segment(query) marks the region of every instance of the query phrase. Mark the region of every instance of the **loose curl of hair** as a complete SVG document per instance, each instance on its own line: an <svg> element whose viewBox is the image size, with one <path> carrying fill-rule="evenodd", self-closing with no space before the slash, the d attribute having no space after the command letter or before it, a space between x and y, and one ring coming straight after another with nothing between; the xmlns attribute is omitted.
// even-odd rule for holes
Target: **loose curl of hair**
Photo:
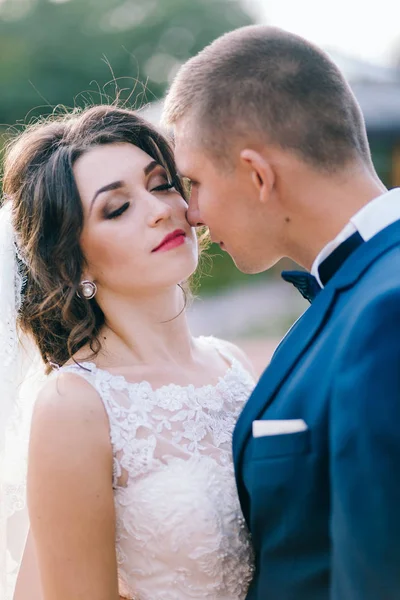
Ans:
<svg viewBox="0 0 400 600"><path fill-rule="evenodd" d="M80 245L80 238L83 226L83 209L73 173L74 162L94 146L125 142L138 147L163 166L179 193L186 199L187 193L183 182L177 175L172 149L164 137L150 124L133 111L112 106L100 105L30 126L12 142L7 149L4 166L3 191L12 202L13 223L23 261L21 265L26 279L23 304L19 316L19 326L26 333L31 334L49 371L51 362L62 366L84 346L89 346L94 357L101 350L99 332L105 320L103 312L95 300L87 301L77 295L85 265L85 260Z"/></svg>

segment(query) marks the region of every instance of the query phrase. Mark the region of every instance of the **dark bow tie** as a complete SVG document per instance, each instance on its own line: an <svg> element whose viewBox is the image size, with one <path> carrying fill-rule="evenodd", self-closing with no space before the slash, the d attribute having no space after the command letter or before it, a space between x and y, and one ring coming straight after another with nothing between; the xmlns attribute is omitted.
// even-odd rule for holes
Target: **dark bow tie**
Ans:
<svg viewBox="0 0 400 600"><path fill-rule="evenodd" d="M352 252L361 245L364 241L360 234L356 232L336 248L319 266L318 271L321 282L325 286L328 282L339 269ZM305 299L312 303L321 288L316 278L306 271L283 271L281 275L284 280L294 285Z"/></svg>
<svg viewBox="0 0 400 600"><path fill-rule="evenodd" d="M308 272L304 271L283 271L281 274L282 278L286 281L293 284L303 297L311 303L319 292L321 288L318 282L315 277Z"/></svg>

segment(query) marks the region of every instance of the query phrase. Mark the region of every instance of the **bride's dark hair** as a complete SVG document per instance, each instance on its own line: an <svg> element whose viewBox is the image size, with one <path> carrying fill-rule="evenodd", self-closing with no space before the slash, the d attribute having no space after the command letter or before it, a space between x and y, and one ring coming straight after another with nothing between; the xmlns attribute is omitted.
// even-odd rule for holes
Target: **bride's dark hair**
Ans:
<svg viewBox="0 0 400 600"><path fill-rule="evenodd" d="M172 150L165 138L146 121L133 111L112 106L97 106L30 126L8 145L4 164L3 193L12 201L14 226L22 259L21 266L26 279L23 292L24 299L19 316L19 325L24 332L32 335L46 364L54 363L62 366L82 347L88 345L95 356L100 350L99 331L104 322L104 315L95 300L87 301L77 296L85 261L79 244L83 225L83 210L73 173L73 165L82 154L97 145L127 142L141 149L165 167L169 180L174 180L177 191L185 198L184 185L177 175Z"/></svg>

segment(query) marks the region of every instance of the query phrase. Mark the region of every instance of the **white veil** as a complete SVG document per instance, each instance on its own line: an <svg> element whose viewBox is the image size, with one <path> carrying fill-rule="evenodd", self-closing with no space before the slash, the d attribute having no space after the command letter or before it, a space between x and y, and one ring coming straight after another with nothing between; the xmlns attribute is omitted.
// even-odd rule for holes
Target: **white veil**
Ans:
<svg viewBox="0 0 400 600"><path fill-rule="evenodd" d="M29 529L29 522L26 501L26 481L28 449L30 425L33 406L38 390L45 380L44 365L38 349L28 336L21 334L17 327L17 316L23 300L23 276L20 271L14 232L12 225L12 204L9 200L0 210L0 596L1 600L12 600L23 557Z"/></svg>

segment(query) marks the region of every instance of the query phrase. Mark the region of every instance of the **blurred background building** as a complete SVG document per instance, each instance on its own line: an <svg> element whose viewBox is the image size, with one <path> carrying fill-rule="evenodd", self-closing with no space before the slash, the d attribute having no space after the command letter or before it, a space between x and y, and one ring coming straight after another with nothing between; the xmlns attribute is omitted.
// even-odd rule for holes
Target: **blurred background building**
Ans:
<svg viewBox="0 0 400 600"><path fill-rule="evenodd" d="M400 18L400 7L390 0L366 3L361 0L336 0L330 3L314 0L160 0L0 0L0 144L26 123L53 112L96 103L113 102L118 96L120 103L144 109L144 116L158 124L164 93L181 64L222 33L253 22L276 24L303 35L325 47L348 78L364 113L374 162L378 173L388 187L400 186ZM267 273L247 277L236 270L230 258L218 248L210 247L208 260L203 261L195 300L190 310L190 319L195 333L213 334L236 340L249 351L259 372L267 362L278 340L308 305L291 286L282 282L278 273L289 265L287 260Z"/></svg>

